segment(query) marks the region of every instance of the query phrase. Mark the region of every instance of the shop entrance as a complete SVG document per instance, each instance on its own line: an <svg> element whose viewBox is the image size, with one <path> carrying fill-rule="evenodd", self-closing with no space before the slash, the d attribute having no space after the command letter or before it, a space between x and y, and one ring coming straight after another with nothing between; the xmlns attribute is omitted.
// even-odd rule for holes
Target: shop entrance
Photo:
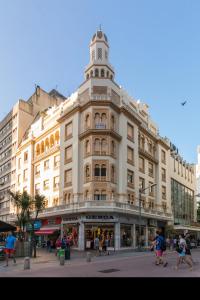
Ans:
<svg viewBox="0 0 200 300"><path fill-rule="evenodd" d="M103 244L105 239L108 239L109 241L109 245L110 247L114 247L114 224L100 224L97 223L93 224L85 224L85 248L88 249L94 249L94 240L97 236L99 238L100 244Z"/></svg>

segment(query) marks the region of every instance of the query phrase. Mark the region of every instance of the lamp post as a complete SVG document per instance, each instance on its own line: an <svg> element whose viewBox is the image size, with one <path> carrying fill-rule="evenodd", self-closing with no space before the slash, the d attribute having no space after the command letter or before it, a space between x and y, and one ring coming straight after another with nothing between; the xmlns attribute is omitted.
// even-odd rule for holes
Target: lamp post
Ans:
<svg viewBox="0 0 200 300"><path fill-rule="evenodd" d="M139 240L138 247L138 251L141 251L141 208L142 194L145 190L150 189L158 184L156 184L156 183L152 185L151 185L148 187L143 189L139 188Z"/></svg>

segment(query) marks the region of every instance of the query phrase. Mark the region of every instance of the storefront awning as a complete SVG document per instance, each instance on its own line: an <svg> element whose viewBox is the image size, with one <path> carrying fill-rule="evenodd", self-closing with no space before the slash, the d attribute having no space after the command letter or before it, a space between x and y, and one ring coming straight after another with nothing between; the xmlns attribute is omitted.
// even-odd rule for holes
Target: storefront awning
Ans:
<svg viewBox="0 0 200 300"><path fill-rule="evenodd" d="M53 234L56 230L60 229L56 227L55 228L47 229L43 229L43 228L37 231L35 231L35 234L38 235L48 235Z"/></svg>

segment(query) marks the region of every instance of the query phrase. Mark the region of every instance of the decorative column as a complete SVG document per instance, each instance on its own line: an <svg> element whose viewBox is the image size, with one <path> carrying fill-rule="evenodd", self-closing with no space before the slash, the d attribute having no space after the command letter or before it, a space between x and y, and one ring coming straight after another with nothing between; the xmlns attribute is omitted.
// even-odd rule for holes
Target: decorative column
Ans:
<svg viewBox="0 0 200 300"><path fill-rule="evenodd" d="M84 251L85 249L85 242L84 227L84 223L81 221L80 220L79 229L78 244L78 249Z"/></svg>
<svg viewBox="0 0 200 300"><path fill-rule="evenodd" d="M119 250L120 248L120 224L121 223L117 222L115 224L115 250Z"/></svg>

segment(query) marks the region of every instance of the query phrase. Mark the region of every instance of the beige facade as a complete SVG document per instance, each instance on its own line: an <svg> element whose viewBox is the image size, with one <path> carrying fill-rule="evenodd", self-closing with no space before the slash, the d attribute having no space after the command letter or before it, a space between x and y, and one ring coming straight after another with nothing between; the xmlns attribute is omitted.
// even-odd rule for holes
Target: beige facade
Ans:
<svg viewBox="0 0 200 300"><path fill-rule="evenodd" d="M164 226L173 222L171 199L171 182L172 178L193 189L194 177L187 168L181 167L173 160L169 140L159 135L157 125L151 120L147 105L130 97L127 92L114 81L115 72L109 61L109 47L107 38L102 31L98 31L93 37L90 46L90 62L85 71L85 80L75 93L57 106L55 105L41 113L37 117L31 124L17 150L16 157L16 166L15 189L21 191L26 190L32 195L39 193L45 196L47 208L40 214L41 220L48 219L52 220L57 217L62 217L61 231L76 232L78 249L82 250L88 247L89 243L97 234L109 234L116 251L128 245L134 248L138 245L139 237L139 190L147 189L142 194L141 222L143 243L146 247L154 235L157 226ZM15 218L13 209L11 209L10 221ZM180 174L172 168L174 163L177 170L182 170ZM154 189L149 187L156 183ZM182 174L190 174L185 178Z"/></svg>
<svg viewBox="0 0 200 300"><path fill-rule="evenodd" d="M35 92L27 101L19 100L8 115L1 121L0 126L0 218L5 221L7 221L9 216L11 205L7 192L10 189L14 190L18 189L17 179L18 179L16 172L16 152L23 138L26 131L31 124L34 120L39 111L43 111L49 107L53 105L58 105L62 102L64 98L60 94L53 90L49 93L45 92L38 85ZM31 164L31 154L30 154L25 162L25 166ZM31 153L30 146L28 150ZM28 174L28 178L30 178L30 174Z"/></svg>

